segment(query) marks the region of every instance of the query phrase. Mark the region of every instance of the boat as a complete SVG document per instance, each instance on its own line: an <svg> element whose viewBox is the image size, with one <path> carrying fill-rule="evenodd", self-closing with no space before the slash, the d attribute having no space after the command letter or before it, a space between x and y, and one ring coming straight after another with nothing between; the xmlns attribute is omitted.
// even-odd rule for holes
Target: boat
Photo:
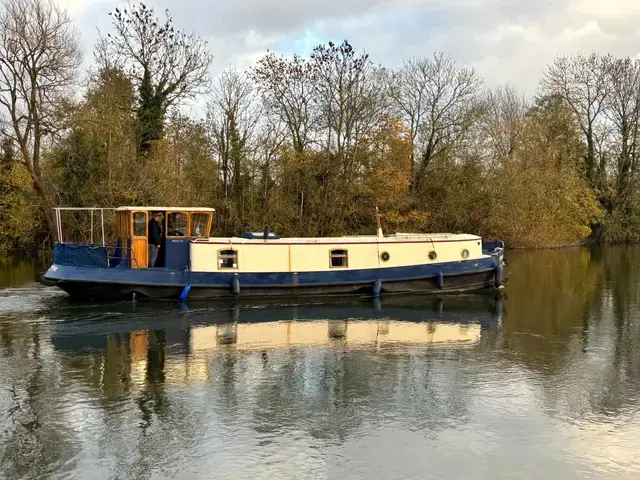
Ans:
<svg viewBox="0 0 640 480"><path fill-rule="evenodd" d="M484 242L480 236L461 233L397 233L385 235L382 230L380 213L376 210L377 235L326 237L282 238L265 227L262 232L248 232L238 237L211 237L215 216L215 209L202 207L123 206L114 209L90 208L92 221L90 242L64 242L61 212L72 208L56 208L57 241L54 245L52 264L42 276L42 281L60 288L73 297L85 299L174 299L228 297L287 297L291 296L362 295L452 293L501 289L504 284L504 243L500 241ZM161 213L163 236L156 265L148 267L148 246L149 222L155 212ZM115 244L105 242L104 215L107 210L115 210ZM96 211L100 214L102 242L93 242L93 218Z"/></svg>

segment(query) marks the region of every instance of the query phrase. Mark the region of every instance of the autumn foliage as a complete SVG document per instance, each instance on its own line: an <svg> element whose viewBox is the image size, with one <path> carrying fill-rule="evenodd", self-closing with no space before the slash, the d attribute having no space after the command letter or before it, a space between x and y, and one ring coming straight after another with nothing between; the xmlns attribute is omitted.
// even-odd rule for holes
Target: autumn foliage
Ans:
<svg viewBox="0 0 640 480"><path fill-rule="evenodd" d="M288 57L269 52L246 73L228 69L209 86L207 71L212 58L200 37L175 30L170 16L158 24L152 8L142 6L113 13L113 30L100 43L81 98L61 98L47 108L47 130L38 130L40 150L35 158L27 141L22 149L12 128L3 128L3 155L0 184L0 245L7 250L31 250L50 234L44 213L50 205L84 207L154 204L216 207L216 234L235 235L267 226L282 235L311 236L375 233L375 207L381 210L385 232L466 232L504 241L513 248L555 247L579 243L589 238L608 241L640 240L640 196L636 168L635 130L622 121L605 124L600 111L621 112L629 122L639 120L607 96L615 86L622 93L638 95L627 84L636 64L607 57L582 57L560 60L545 73L537 96L527 100L511 88L486 89L479 73L442 54L406 60L398 70L385 69L347 42L320 44L307 54ZM186 115L180 107L193 98L206 105L204 119ZM86 230L87 218L70 217L70 236ZM156 46L138 59L136 45ZM74 85L66 69L60 84ZM596 77L584 74L594 69L607 69ZM609 89L592 90L607 81ZM21 39L4 39L7 47Z"/></svg>

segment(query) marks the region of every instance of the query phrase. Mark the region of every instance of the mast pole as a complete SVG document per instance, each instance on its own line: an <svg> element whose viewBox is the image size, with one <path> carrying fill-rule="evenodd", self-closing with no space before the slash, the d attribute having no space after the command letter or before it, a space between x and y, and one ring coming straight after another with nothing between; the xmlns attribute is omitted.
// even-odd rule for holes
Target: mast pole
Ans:
<svg viewBox="0 0 640 480"><path fill-rule="evenodd" d="M104 222L104 209L102 208L100 209L101 213L101 221L102 239L102 245L105 246L105 241Z"/></svg>
<svg viewBox="0 0 640 480"><path fill-rule="evenodd" d="M376 216L377 230L377 234L378 238L383 238L383 233L381 225L381 215L380 215L378 207L376 205Z"/></svg>

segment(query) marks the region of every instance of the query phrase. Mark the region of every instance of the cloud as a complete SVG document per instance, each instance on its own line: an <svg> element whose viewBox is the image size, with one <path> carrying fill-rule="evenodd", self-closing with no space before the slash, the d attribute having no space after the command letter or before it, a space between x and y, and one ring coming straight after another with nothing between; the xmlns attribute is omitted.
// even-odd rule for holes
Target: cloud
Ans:
<svg viewBox="0 0 640 480"><path fill-rule="evenodd" d="M215 58L214 74L231 65L242 69L253 63L268 49L287 54L308 53L314 44L331 40L338 42L346 38L358 49L369 53L373 61L392 67L400 64L403 58L416 55L427 56L436 51L446 52L459 62L476 67L490 85L508 83L528 93L534 91L545 67L556 55L596 51L634 57L640 54L638 26L640 22L640 3L635 0L516 0L283 0L268 2L263 0L185 1L178 5L168 0L158 0L147 3L161 13L166 8L170 9L177 27L195 32L207 38ZM56 0L68 7L89 53L96 36L96 27L106 32L109 27L108 11L125 3L108 0Z"/></svg>
<svg viewBox="0 0 640 480"><path fill-rule="evenodd" d="M172 12L175 19L183 23L188 23L190 27L205 35L222 35L243 32L249 29L265 34L292 32L322 20L336 20L372 10L384 11L386 6L392 4L387 0L283 0L272 2L256 0L235 0L215 2L187 2L178 10ZM175 4L168 0L160 0L153 4L159 12L166 8L172 9Z"/></svg>
<svg viewBox="0 0 640 480"><path fill-rule="evenodd" d="M83 9L85 2L84 0L55 0L55 3L59 5L60 7L64 9L71 15L75 12Z"/></svg>

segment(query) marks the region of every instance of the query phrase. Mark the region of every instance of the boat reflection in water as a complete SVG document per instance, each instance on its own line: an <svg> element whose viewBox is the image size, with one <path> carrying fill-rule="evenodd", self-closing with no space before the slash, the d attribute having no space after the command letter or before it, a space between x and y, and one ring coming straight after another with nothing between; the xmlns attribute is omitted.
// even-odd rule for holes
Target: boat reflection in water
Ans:
<svg viewBox="0 0 640 480"><path fill-rule="evenodd" d="M109 307L98 319L93 314L86 318L75 310L73 316L53 325L52 343L57 350L84 353L104 350L103 361L124 356L129 358L131 379L143 381L150 368L163 370L162 378L168 383L210 379L210 362L219 356L281 353L304 348L379 349L436 346L464 347L478 345L483 331L500 328L502 312L502 297L498 295L461 297L431 300L426 299L388 298L377 302L317 304L264 306L246 303L224 308L213 304L191 304L187 307L124 304Z"/></svg>

